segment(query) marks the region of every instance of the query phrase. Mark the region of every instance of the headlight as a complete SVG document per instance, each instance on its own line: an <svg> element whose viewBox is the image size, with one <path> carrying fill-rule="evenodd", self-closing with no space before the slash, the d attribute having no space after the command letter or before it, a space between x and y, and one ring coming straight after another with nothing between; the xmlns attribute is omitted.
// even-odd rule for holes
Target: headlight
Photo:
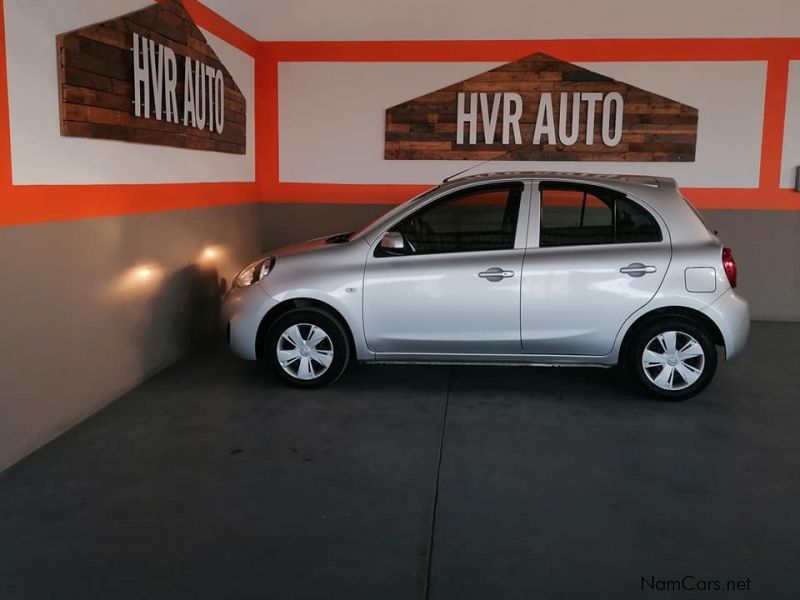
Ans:
<svg viewBox="0 0 800 600"><path fill-rule="evenodd" d="M246 267L238 273L234 280L237 287L246 287L258 282L269 274L274 265L275 261L275 257L268 257L257 260Z"/></svg>

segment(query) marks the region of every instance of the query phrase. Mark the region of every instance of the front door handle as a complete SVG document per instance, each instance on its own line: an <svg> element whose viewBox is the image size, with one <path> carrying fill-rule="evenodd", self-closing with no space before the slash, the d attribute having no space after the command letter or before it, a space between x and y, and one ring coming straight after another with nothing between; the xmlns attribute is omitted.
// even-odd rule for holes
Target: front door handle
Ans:
<svg viewBox="0 0 800 600"><path fill-rule="evenodd" d="M478 277L486 279L491 282L498 282L505 278L510 278L515 276L515 272L511 270L503 269L499 267L492 267L478 273Z"/></svg>
<svg viewBox="0 0 800 600"><path fill-rule="evenodd" d="M620 273L626 274L632 277L641 277L649 273L655 273L657 270L654 265L644 265L643 263L635 262L619 269Z"/></svg>

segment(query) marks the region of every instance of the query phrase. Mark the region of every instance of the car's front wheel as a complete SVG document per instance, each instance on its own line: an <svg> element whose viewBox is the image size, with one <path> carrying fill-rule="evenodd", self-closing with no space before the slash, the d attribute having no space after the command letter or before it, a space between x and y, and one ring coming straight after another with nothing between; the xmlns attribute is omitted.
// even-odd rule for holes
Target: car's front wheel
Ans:
<svg viewBox="0 0 800 600"><path fill-rule="evenodd" d="M647 325L637 332L629 349L628 359L630 372L636 375L643 386L652 394L662 399L675 400L684 400L701 392L711 381L717 368L717 355L716 346L705 328L691 320L679 318L672 318Z"/></svg>
<svg viewBox="0 0 800 600"><path fill-rule="evenodd" d="M286 382L294 386L304 388L316 388L332 383L340 377L349 363L350 351L347 334L337 319L325 311L314 308L294 309L278 318L270 328L265 340L265 355L277 375Z"/></svg>

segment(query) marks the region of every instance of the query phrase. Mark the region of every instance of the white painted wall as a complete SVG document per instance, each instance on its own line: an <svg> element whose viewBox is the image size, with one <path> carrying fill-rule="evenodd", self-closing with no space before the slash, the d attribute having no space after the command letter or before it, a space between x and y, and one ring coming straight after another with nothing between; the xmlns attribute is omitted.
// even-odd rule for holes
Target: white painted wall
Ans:
<svg viewBox="0 0 800 600"><path fill-rule="evenodd" d="M796 168L800 165L800 61L791 61L790 64L784 135L784 141L782 158L781 187L794 189Z"/></svg>
<svg viewBox="0 0 800 600"><path fill-rule="evenodd" d="M105 140L62 137L60 133L57 65L55 39L57 34L110 19L152 5L150 0L4 0L12 153L12 176L15 185L60 184L110 184L251 181L255 180L254 141L254 59L205 31L207 39L238 84L247 100L247 152L244 156Z"/></svg>
<svg viewBox="0 0 800 600"><path fill-rule="evenodd" d="M279 64L279 110L280 180L288 182L349 183L433 183L472 164L468 161L384 161L384 109L496 67L499 63L288 63ZM694 163L568 162L491 162L480 170L553 170L670 175L687 187L730 187L753 188L758 186L766 70L765 62L631 62L623 63L579 63L587 68L700 109L697 154Z"/></svg>
<svg viewBox="0 0 800 600"><path fill-rule="evenodd" d="M795 37L800 19L800 3L795 0L671 0L667 3L657 0L569 0L547 1L517 0L391 0L295 0L280 2L266 2L262 0L204 0L206 4L259 39L266 40L384 40L491 39L618 38L679 37Z"/></svg>

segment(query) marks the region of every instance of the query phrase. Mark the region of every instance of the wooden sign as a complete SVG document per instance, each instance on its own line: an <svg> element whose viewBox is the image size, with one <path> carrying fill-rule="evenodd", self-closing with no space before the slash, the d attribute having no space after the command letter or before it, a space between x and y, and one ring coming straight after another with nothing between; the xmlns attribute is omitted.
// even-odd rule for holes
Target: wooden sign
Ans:
<svg viewBox="0 0 800 600"><path fill-rule="evenodd" d="M386 110L385 160L480 160L631 161L644 162L695 161L698 109L540 53L538 53L390 108Z"/></svg>
<svg viewBox="0 0 800 600"><path fill-rule="evenodd" d="M57 36L60 97L61 135L116 140L238 154L245 154L246 134L246 101L236 83L179 0L164 0L159 3L118 18Z"/></svg>

